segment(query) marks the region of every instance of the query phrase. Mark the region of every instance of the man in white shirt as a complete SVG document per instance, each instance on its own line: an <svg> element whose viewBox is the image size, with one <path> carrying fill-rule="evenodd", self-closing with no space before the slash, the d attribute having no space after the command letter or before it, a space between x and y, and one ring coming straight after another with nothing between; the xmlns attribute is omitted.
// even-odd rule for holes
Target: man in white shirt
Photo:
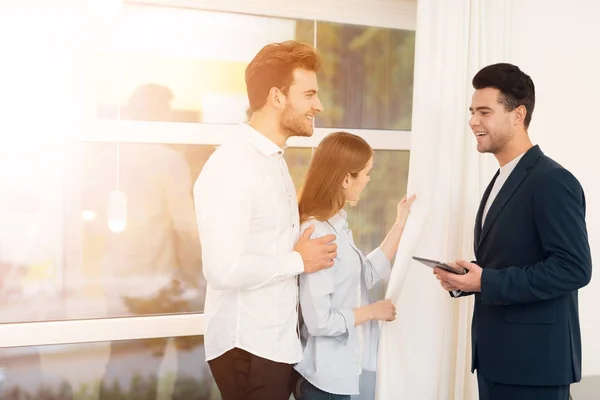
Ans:
<svg viewBox="0 0 600 400"><path fill-rule="evenodd" d="M208 283L205 307L205 350L207 359L223 400L288 400L291 390L288 384L294 364L300 361L302 352L298 331L298 303L297 274L310 273L331 267L336 254L335 235L329 235L320 239L309 240L313 228L299 237L299 221L296 192L283 155L287 139L293 136L311 136L313 132L313 118L323 108L318 96L316 72L319 67L319 55L313 47L292 41L266 45L247 66L245 77L252 116L248 124L241 124L234 136L214 153L205 165L195 185L194 190L205 277Z"/></svg>
<svg viewBox="0 0 600 400"><path fill-rule="evenodd" d="M458 259L457 264L468 270L467 274L457 275L438 269L434 271L445 289L453 292L452 297L475 295L472 329L472 371L476 369L480 400L568 400L570 384L581 380L581 359L582 355L578 308L578 290L590 282L592 268L585 218L585 197L581 185L571 173L544 154L538 146L533 145L527 133L535 102L534 84L530 77L514 65L502 63L484 67L473 79L474 92L472 101L470 125L476 137L478 152L493 153L501 166L483 195L475 223L474 248L477 261L473 263Z"/></svg>

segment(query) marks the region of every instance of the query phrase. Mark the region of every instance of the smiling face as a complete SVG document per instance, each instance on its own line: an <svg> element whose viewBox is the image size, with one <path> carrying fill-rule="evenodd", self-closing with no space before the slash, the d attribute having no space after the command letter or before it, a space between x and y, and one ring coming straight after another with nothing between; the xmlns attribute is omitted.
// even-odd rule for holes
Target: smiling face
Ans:
<svg viewBox="0 0 600 400"><path fill-rule="evenodd" d="M285 96L286 102L280 117L280 124L284 132L286 132L288 137L295 136L311 137L313 133L313 120L316 114L322 111L323 107L318 96L318 91L317 76L315 72L303 69L295 69L293 75L294 79Z"/></svg>
<svg viewBox="0 0 600 400"><path fill-rule="evenodd" d="M469 124L477 140L477 150L481 153L488 153L497 154L502 152L513 139L515 135L513 128L515 119L515 112L506 110L505 106L499 101L500 90L493 88L476 89L472 97L472 104L470 108L471 116Z"/></svg>

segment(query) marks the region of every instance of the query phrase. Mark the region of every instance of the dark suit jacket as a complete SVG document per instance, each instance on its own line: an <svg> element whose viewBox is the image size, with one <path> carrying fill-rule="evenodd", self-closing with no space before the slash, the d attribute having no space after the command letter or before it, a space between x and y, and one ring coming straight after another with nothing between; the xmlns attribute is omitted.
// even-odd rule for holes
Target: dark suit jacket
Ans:
<svg viewBox="0 0 600 400"><path fill-rule="evenodd" d="M472 329L473 370L477 369L489 380L500 383L520 385L566 385L581 380L581 360L582 356L578 310L578 289L588 284L591 278L591 258L585 221L585 201L583 189L575 177L556 162L544 155L539 146L533 146L521 159L501 189L489 210L482 230L481 223L483 210L498 173L489 185L481 201L475 224L475 252L477 263L482 267L481 292L476 293Z"/></svg>

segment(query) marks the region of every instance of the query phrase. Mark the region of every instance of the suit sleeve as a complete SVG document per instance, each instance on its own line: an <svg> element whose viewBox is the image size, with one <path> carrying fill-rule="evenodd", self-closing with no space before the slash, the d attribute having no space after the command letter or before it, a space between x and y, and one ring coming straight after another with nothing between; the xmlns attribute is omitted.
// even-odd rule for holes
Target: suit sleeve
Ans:
<svg viewBox="0 0 600 400"><path fill-rule="evenodd" d="M544 256L543 261L528 266L513 266L499 270L483 269L481 281L481 296L483 305L502 305L521 304L552 299L559 297L583 287L589 283L592 271L590 250L585 220L585 199L583 189L574 176L564 169L554 169L539 177L534 192L534 218Z"/></svg>

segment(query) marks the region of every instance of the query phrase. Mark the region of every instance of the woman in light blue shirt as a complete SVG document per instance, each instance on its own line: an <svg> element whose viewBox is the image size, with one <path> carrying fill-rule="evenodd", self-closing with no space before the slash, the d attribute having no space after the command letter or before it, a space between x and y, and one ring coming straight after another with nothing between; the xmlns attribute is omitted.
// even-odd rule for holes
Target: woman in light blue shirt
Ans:
<svg viewBox="0 0 600 400"><path fill-rule="evenodd" d="M373 150L363 138L346 132L335 132L324 138L315 151L299 201L299 207L302 233L310 224L314 226L313 238L331 234L336 234L337 252L333 267L313 274L301 274L300 279L301 335L303 346L303 360L294 367L297 372L292 392L297 400L345 400L359 393L360 376L363 370L375 371L379 333L379 321L393 321L397 312L390 300L372 301L368 291L376 282L389 276L391 267L390 262L396 253L414 196L409 199L404 198L398 205L396 221L381 245L366 256L355 246L344 209L346 203L356 204L370 179L369 175L373 165Z"/></svg>

